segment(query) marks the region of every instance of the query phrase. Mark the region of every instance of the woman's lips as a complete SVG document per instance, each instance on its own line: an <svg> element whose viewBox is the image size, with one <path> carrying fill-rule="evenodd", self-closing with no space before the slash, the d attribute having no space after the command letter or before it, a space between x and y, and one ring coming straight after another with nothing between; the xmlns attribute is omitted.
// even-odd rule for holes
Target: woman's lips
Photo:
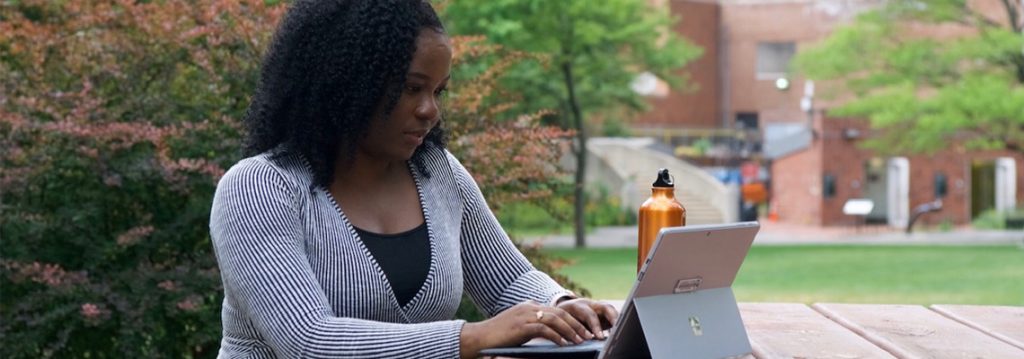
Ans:
<svg viewBox="0 0 1024 359"><path fill-rule="evenodd" d="M417 147L421 144L426 136L430 131L404 131L405 138L411 143L414 143Z"/></svg>

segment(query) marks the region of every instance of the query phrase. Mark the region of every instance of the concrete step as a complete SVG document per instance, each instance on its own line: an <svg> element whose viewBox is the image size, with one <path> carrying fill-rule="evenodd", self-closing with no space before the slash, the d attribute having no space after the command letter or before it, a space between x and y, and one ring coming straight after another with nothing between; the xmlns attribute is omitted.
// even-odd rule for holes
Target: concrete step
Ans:
<svg viewBox="0 0 1024 359"><path fill-rule="evenodd" d="M650 187L658 168L669 168L675 179L677 188L676 197L687 209L688 223L722 223L728 221L728 216L736 216L734 202L730 197L738 194L730 194L727 188L702 170L693 165L652 148L653 140L640 138L627 139L617 138L594 138L589 142L588 149L592 154L588 174L589 179L604 186L621 198L625 206L635 209L650 196Z"/></svg>

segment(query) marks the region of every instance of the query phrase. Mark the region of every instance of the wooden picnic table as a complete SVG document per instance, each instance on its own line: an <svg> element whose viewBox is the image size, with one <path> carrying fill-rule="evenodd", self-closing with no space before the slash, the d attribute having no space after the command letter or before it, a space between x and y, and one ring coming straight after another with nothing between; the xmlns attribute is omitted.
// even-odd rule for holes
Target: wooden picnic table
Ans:
<svg viewBox="0 0 1024 359"><path fill-rule="evenodd" d="M994 358L1024 359L1024 307L1003 306L947 305L930 305L846 304L820 303L809 305L794 303L740 303L739 307L754 353L743 358ZM607 301L621 308L623 301Z"/></svg>
<svg viewBox="0 0 1024 359"><path fill-rule="evenodd" d="M935 305L927 307L918 305L846 304L819 303L810 306L794 303L740 303L740 310L751 342L754 358L1016 358L1024 358L1024 307L952 305Z"/></svg>

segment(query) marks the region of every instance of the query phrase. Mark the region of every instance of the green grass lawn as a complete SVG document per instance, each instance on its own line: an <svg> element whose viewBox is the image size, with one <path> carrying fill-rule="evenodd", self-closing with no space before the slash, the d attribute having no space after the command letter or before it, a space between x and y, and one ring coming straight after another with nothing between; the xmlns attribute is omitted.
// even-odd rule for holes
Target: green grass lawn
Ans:
<svg viewBox="0 0 1024 359"><path fill-rule="evenodd" d="M738 300L752 302L836 302L859 303L1024 305L1024 249L1014 246L880 246L796 245L790 246L756 246L752 248L737 277L734 288ZM622 299L627 296L635 277L636 250L631 248L616 249L551 249L546 251L573 262L559 270L592 292L592 297L606 299Z"/></svg>

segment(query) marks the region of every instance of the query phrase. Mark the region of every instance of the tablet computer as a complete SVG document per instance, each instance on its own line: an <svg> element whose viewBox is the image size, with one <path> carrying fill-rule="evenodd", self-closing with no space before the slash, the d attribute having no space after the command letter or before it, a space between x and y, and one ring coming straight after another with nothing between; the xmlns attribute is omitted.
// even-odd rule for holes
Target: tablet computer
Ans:
<svg viewBox="0 0 1024 359"><path fill-rule="evenodd" d="M520 358L597 358L606 359L629 358L716 358L743 355L751 351L749 342L731 286L759 228L757 221L717 225L700 225L664 228L660 232L622 308L617 323L605 341L588 341L582 344L561 347L547 340L534 340L522 346L486 349L480 353L484 356L502 356Z"/></svg>

